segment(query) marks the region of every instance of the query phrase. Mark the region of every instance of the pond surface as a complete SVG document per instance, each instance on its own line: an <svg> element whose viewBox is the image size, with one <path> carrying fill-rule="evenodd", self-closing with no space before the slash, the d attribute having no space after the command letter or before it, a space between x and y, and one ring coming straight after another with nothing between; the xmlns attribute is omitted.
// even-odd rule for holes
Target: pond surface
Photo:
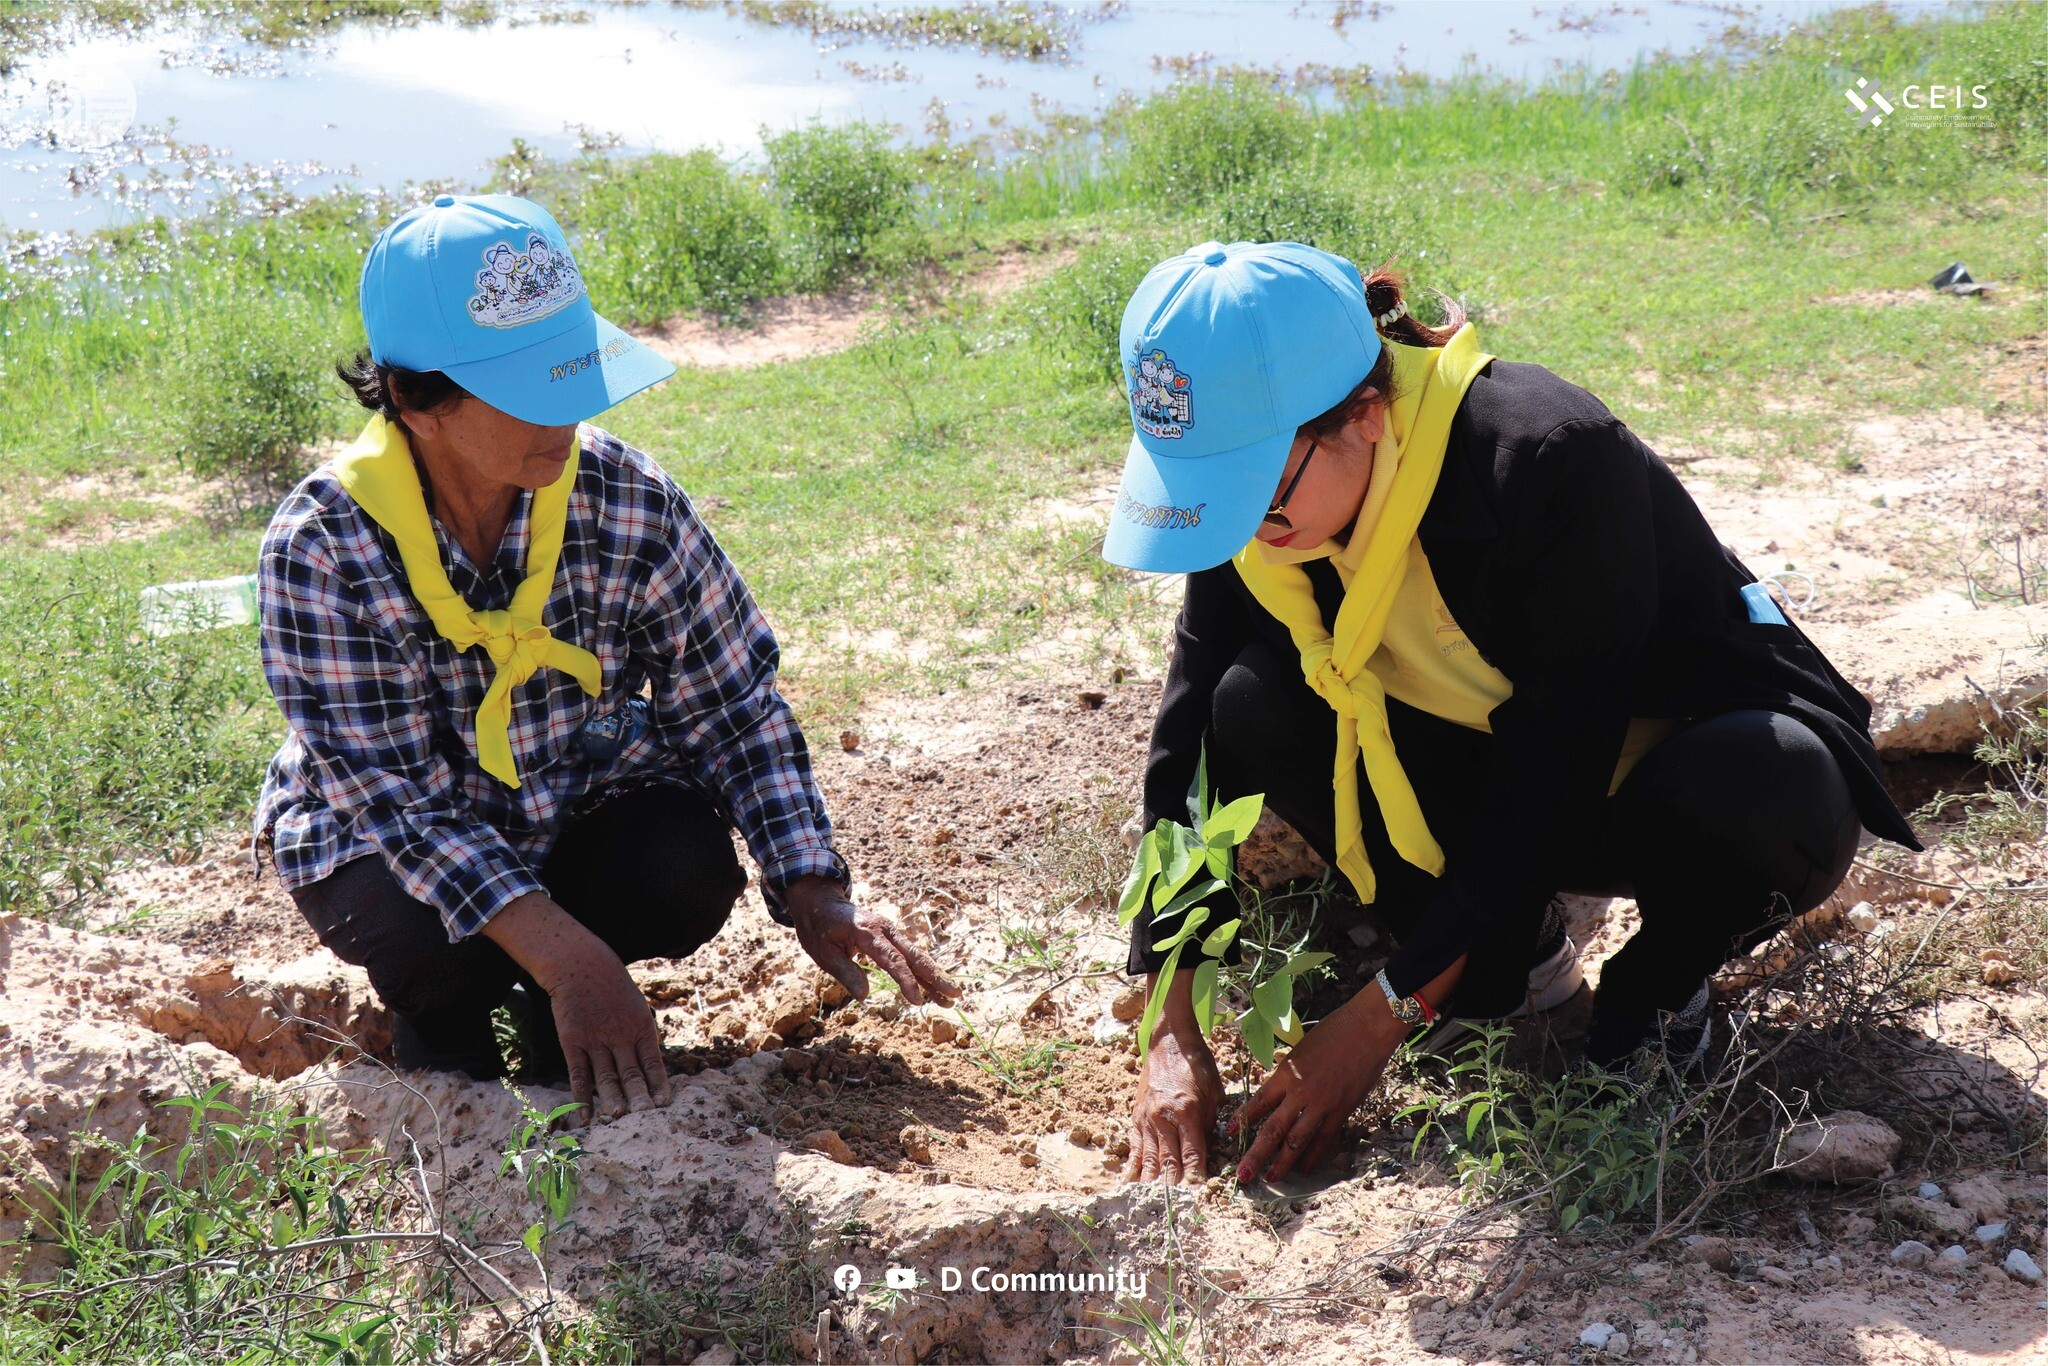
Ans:
<svg viewBox="0 0 2048 1366"><path fill-rule="evenodd" d="M344 183L395 189L411 181L475 182L517 137L550 156L572 155L586 137L631 151L714 146L735 157L758 150L760 133L815 118L880 120L922 139L935 106L960 136L1000 127L1037 127L1041 108L1097 113L1122 95L1163 89L1186 71L1241 65L1296 71L1306 65L1447 76L1473 68L1534 83L1582 66L1595 71L1712 47L1732 24L1772 32L1844 0L1739 5L1668 0L1629 4L1501 2L1344 4L1321 0L1138 0L1110 10L1084 4L1056 12L1070 43L1065 60L1043 60L758 24L720 8L570 2L540 10L502 4L499 21L482 28L449 20L398 27L357 23L282 51L168 22L137 35L88 35L25 61L0 87L0 229L81 230L201 204L227 184L306 194ZM1941 8L1930 0L1893 6L1908 15Z"/></svg>

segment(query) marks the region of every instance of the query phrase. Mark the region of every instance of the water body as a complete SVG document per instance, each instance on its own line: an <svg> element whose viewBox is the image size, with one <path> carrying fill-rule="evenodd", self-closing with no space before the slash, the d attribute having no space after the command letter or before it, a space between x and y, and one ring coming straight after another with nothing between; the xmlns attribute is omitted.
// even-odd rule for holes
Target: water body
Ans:
<svg viewBox="0 0 2048 1366"><path fill-rule="evenodd" d="M1086 113L1172 84L1189 57L1202 69L1238 65L1294 70L1306 64L1447 76L1470 69L1535 83L1576 67L1624 69L1655 56L1710 50L1732 23L1775 31L1846 0L1795 0L1745 5L1669 0L1622 4L1420 0L1353 6L1326 0L1135 0L1108 16L1078 5L1068 59L1045 61L764 26L717 9L681 9L657 2L640 7L557 5L583 22L536 22L537 13L506 4L500 22L479 29L447 20L399 28L359 23L282 52L194 29L163 26L138 35L88 36L27 61L0 86L0 229L44 231L83 230L203 203L232 172L298 194L345 184L393 189L424 181L474 182L518 137L551 157L573 154L585 133L616 136L627 152L713 146L736 158L758 151L760 133L815 119L884 121L920 139L936 106L961 136L1005 125L1036 126L1043 107ZM1940 9L1938 0L1894 4L1906 15ZM174 154L152 131L168 129L182 150ZM137 193L153 166L163 184Z"/></svg>

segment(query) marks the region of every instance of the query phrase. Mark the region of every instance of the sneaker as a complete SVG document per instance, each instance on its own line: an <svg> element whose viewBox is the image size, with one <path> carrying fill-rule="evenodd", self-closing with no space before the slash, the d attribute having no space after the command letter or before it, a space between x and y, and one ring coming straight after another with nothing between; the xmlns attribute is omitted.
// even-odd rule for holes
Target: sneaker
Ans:
<svg viewBox="0 0 2048 1366"><path fill-rule="evenodd" d="M1709 984L1704 979L1698 990L1683 1008L1675 1012L1658 1011L1657 1036L1661 1042L1667 1060L1674 1069L1682 1074L1697 1068L1706 1057L1712 1037Z"/></svg>
<svg viewBox="0 0 2048 1366"><path fill-rule="evenodd" d="M1555 951L1529 971L1527 992L1522 1002L1501 1018L1511 1020L1551 1011L1569 1002L1585 988L1585 980L1575 942L1566 933ZM1472 1023L1460 1018L1442 1017L1413 1045L1418 1052L1441 1055L1475 1032Z"/></svg>
<svg viewBox="0 0 2048 1366"><path fill-rule="evenodd" d="M1522 1005L1510 1012L1509 1018L1552 1010L1574 997L1586 983L1576 944L1567 933L1555 953L1530 970L1528 995Z"/></svg>
<svg viewBox="0 0 2048 1366"><path fill-rule="evenodd" d="M1699 1069L1712 1046L1711 999L1707 979L1703 980L1684 1006L1675 1011L1658 1009L1640 1015L1632 1011L1619 1016L1602 1010L1596 998L1593 1026L1586 1041L1586 1060L1612 1070L1621 1070L1642 1049L1661 1049L1666 1062L1681 1075Z"/></svg>

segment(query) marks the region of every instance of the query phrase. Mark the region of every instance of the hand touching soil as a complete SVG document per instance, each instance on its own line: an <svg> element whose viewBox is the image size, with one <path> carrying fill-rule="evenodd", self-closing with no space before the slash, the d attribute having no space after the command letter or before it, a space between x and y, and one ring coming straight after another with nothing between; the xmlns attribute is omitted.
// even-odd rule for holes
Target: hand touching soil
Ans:
<svg viewBox="0 0 2048 1366"><path fill-rule="evenodd" d="M1322 1020L1281 1060L1253 1099L1233 1116L1227 1131L1240 1136L1256 1127L1258 1136L1237 1169L1236 1178L1242 1184L1263 1177L1276 1183L1296 1170L1317 1171L1335 1149L1345 1123L1379 1079L1406 1031L1392 1016L1376 989L1369 987Z"/></svg>
<svg viewBox="0 0 2048 1366"><path fill-rule="evenodd" d="M613 950L543 892L520 897L489 920L482 931L531 974L550 1000L574 1098L583 1108L578 1117L616 1118L630 1110L668 1104L672 1097L662 1056L658 1027L647 1000Z"/></svg>
<svg viewBox="0 0 2048 1366"><path fill-rule="evenodd" d="M785 897L801 945L818 966L844 985L857 1000L869 996L869 979L855 960L857 955L867 957L895 981L907 1003L918 1004L930 998L943 1003L957 998L959 990L897 922L871 910L856 907L836 883L821 877L805 877L790 886Z"/></svg>
<svg viewBox="0 0 2048 1366"><path fill-rule="evenodd" d="M1207 1178L1210 1136L1224 1089L1211 1049L1199 1030L1192 1007L1191 974L1182 972L1172 982L1138 1084L1133 1106L1133 1145L1123 1176L1126 1181L1201 1182ZM1148 998L1155 979L1147 978Z"/></svg>
<svg viewBox="0 0 2048 1366"><path fill-rule="evenodd" d="M629 1111L665 1106L672 1100L656 1019L644 994L611 949L598 943L609 963L594 960L563 973L548 990L574 1099L589 1108L595 1091L597 1117L614 1119Z"/></svg>

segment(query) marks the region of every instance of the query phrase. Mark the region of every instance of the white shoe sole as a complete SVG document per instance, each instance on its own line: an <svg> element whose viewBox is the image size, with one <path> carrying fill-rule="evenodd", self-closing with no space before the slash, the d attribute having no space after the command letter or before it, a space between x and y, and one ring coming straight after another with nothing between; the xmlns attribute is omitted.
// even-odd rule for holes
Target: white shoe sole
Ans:
<svg viewBox="0 0 2048 1366"><path fill-rule="evenodd" d="M1570 1000L1584 987L1585 979L1574 941L1567 935L1558 951L1531 969L1528 976L1528 990L1522 1003L1500 1019L1518 1019L1557 1008ZM1462 1019L1446 1019L1424 1034L1415 1046L1417 1051L1438 1054L1474 1033L1473 1023Z"/></svg>

